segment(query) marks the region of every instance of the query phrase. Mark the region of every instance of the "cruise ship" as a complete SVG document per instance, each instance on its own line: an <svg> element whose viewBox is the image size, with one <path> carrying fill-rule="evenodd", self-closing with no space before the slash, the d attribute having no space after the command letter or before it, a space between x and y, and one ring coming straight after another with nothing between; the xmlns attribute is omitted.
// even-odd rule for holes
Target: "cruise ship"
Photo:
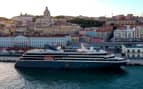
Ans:
<svg viewBox="0 0 143 89"><path fill-rule="evenodd" d="M20 68L41 68L58 69L88 69L105 68L118 68L127 64L128 60L124 58L118 57L111 53L109 53L103 50L96 50L92 47L91 47L88 49L82 44L80 49L78 49L74 51L64 51L64 50L60 48L56 49L36 49L30 50L24 53L22 57L19 58L21 59L17 61L15 65L15 67Z"/></svg>

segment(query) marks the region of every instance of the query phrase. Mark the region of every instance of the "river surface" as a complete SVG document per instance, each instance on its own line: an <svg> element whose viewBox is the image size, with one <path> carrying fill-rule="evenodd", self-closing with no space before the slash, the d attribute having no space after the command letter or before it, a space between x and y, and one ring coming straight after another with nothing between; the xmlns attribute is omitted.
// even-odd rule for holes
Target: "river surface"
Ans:
<svg viewBox="0 0 143 89"><path fill-rule="evenodd" d="M42 70L21 70L15 69L14 64L15 63L4 63L0 62L0 89L143 89L143 67L126 67L122 69L116 70L105 71L105 70L100 71L98 70L80 71L79 70L73 71L64 71Z"/></svg>

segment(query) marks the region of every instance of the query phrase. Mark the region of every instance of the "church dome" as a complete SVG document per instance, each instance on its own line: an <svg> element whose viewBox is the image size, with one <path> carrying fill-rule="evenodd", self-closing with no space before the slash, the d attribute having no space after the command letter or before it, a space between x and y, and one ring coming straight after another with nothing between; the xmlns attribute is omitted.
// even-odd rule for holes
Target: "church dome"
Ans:
<svg viewBox="0 0 143 89"><path fill-rule="evenodd" d="M44 12L44 16L50 17L50 10L49 12L47 5Z"/></svg>

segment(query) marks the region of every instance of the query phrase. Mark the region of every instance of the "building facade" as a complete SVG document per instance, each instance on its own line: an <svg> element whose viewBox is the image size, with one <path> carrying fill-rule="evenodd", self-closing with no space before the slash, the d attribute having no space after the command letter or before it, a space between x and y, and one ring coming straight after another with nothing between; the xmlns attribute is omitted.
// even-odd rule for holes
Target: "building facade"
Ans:
<svg viewBox="0 0 143 89"><path fill-rule="evenodd" d="M46 28L53 24L54 23L52 19L51 20L50 10L49 12L48 7L46 7L44 11L43 16L42 16L38 18L36 18L34 30L42 30L42 28Z"/></svg>
<svg viewBox="0 0 143 89"><path fill-rule="evenodd" d="M105 27L102 27L96 30L96 36L94 37L99 38L105 41L108 40L108 39L111 34L113 30L113 27L111 26L107 27L109 26Z"/></svg>
<svg viewBox="0 0 143 89"><path fill-rule="evenodd" d="M126 58L135 59L143 58L143 45L136 45L132 46L134 45L130 46L126 46L122 45L122 55L126 57Z"/></svg>
<svg viewBox="0 0 143 89"><path fill-rule="evenodd" d="M21 36L17 36L15 37L0 37L0 47L4 48L13 47L28 48L28 47L37 48L44 48L45 45L49 44L49 45L64 46L68 44L68 42L71 42L71 38L70 36L56 37L29 37Z"/></svg>
<svg viewBox="0 0 143 89"><path fill-rule="evenodd" d="M142 41L143 39L143 28L142 27L138 27L130 28L129 26L125 29L116 29L114 32L114 41Z"/></svg>
<svg viewBox="0 0 143 89"><path fill-rule="evenodd" d="M135 20L109 20L105 23L108 24L114 24L118 26L129 25L136 25L137 23L137 21Z"/></svg>

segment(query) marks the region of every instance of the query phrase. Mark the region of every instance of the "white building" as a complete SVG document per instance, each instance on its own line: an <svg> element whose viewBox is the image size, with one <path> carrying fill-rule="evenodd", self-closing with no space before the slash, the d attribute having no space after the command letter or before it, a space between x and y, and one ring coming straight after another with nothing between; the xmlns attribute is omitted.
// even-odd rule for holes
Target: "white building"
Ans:
<svg viewBox="0 0 143 89"><path fill-rule="evenodd" d="M3 48L8 47L13 47L14 46L12 37L0 37L0 47L5 47Z"/></svg>
<svg viewBox="0 0 143 89"><path fill-rule="evenodd" d="M129 26L125 29L118 29L114 31L114 40L117 41L139 41L143 39L143 35L141 34L143 34L143 30L142 27L130 28Z"/></svg>
<svg viewBox="0 0 143 89"><path fill-rule="evenodd" d="M126 46L123 45L122 48L122 55L123 55L128 58L133 59L143 58L143 45L137 44L139 45Z"/></svg>
<svg viewBox="0 0 143 89"><path fill-rule="evenodd" d="M17 36L15 37L0 37L0 47L6 47L4 48L11 47L19 47L23 48L27 47L42 48L47 44L53 45L57 45L64 46L69 42L71 41L71 37L70 36L58 37L27 37L21 36Z"/></svg>

